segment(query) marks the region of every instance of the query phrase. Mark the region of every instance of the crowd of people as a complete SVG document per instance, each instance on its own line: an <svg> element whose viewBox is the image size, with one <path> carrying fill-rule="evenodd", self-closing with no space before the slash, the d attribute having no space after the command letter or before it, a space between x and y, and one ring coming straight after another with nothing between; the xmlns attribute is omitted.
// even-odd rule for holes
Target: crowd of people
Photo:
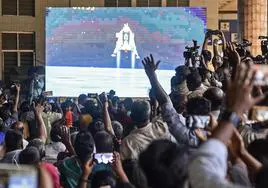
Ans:
<svg viewBox="0 0 268 188"><path fill-rule="evenodd" d="M152 55L143 59L144 70L151 84L151 88L148 99L135 100L131 98L121 99L115 96L115 92L105 93L93 96L82 94L76 99L66 101L60 104L41 95L31 99L23 99L20 94L23 89L19 84L15 84L12 92L9 88L3 90L0 100L0 125L1 163L5 163L19 167L23 165L33 165L39 172L39 187L64 187L69 188L80 187L102 188L106 187L115 188L215 188L248 187L264 188L268 186L268 181L265 177L268 173L268 141L266 137L267 121L261 122L249 120L252 107L256 105L262 105L266 103L265 88L254 85L255 72L249 59L242 60L232 43L225 41L224 34L218 30L219 37L222 42L222 53L219 52L218 41L213 41L213 54L208 48L207 43L211 33L207 32L202 51L200 65L196 66L195 59L188 59L187 64L176 68L176 74L171 80L171 93L167 94L163 89L157 77L157 69L160 61L156 61Z"/></svg>

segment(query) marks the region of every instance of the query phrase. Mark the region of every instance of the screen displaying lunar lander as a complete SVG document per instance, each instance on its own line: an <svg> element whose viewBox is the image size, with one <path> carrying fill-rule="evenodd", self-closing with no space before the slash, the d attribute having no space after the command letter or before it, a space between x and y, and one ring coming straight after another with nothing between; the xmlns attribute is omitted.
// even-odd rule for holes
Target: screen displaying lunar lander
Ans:
<svg viewBox="0 0 268 188"><path fill-rule="evenodd" d="M147 97L150 84L146 76L142 62L143 58L151 54L154 56L155 60L161 60L157 73L161 84L168 94L170 91L170 80L174 73L175 68L185 62L183 55L186 46L191 46L194 38L199 46L203 41L206 24L206 9L201 7L141 7L137 8L127 7L105 7L85 7L57 8L54 7L46 9L46 91L53 91L54 96L76 97L82 93L96 93L107 92L113 89L119 97Z"/></svg>
<svg viewBox="0 0 268 188"><path fill-rule="evenodd" d="M135 42L135 35L131 29L128 23L125 23L123 27L120 32L116 33L116 35L115 35L117 39L115 48L112 55L114 57L116 57L116 66L117 68L121 68L121 59L122 56L126 55L127 58L126 58L128 62L124 62L129 64L132 69L135 68L135 60L140 58L138 54ZM122 68L126 68L128 66L123 66ZM129 56L130 54L130 58L128 58Z"/></svg>

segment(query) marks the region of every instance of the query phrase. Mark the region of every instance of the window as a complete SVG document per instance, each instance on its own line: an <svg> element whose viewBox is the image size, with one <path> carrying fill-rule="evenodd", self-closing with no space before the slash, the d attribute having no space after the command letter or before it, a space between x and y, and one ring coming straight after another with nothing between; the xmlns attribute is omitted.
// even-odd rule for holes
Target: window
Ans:
<svg viewBox="0 0 268 188"><path fill-rule="evenodd" d="M131 0L105 0L105 7L131 7Z"/></svg>
<svg viewBox="0 0 268 188"><path fill-rule="evenodd" d="M161 7L162 5L162 0L136 0L137 7Z"/></svg>
<svg viewBox="0 0 268 188"><path fill-rule="evenodd" d="M2 0L2 15L15 15L20 16L18 15L25 16L35 16L35 0Z"/></svg>
<svg viewBox="0 0 268 188"><path fill-rule="evenodd" d="M10 71L19 67L26 72L34 65L35 37L34 33L32 32L25 32L21 33L13 32L8 32L6 33L2 33L2 44L3 64L4 76L4 80L9 81L10 73Z"/></svg>
<svg viewBox="0 0 268 188"><path fill-rule="evenodd" d="M189 7L189 0L167 0L167 6L170 7Z"/></svg>

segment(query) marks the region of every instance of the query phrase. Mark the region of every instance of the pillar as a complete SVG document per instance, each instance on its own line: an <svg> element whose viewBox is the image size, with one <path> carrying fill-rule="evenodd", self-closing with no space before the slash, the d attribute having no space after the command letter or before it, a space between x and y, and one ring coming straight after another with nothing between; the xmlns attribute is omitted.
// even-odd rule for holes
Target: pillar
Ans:
<svg viewBox="0 0 268 188"><path fill-rule="evenodd" d="M242 39L246 39L252 42L252 44L251 51L254 56L262 54L261 53L260 42L261 41L257 38L262 35L266 36L267 34L267 22L268 0L238 0L238 8L239 30L239 39L242 40Z"/></svg>

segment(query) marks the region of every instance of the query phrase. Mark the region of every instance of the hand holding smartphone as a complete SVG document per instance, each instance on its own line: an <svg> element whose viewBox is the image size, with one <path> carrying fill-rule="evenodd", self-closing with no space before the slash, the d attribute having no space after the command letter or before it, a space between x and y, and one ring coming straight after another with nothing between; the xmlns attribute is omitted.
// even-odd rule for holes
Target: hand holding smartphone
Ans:
<svg viewBox="0 0 268 188"><path fill-rule="evenodd" d="M98 164L102 164L101 163L105 164L112 163L113 161L113 153L95 153L93 156L94 161Z"/></svg>

